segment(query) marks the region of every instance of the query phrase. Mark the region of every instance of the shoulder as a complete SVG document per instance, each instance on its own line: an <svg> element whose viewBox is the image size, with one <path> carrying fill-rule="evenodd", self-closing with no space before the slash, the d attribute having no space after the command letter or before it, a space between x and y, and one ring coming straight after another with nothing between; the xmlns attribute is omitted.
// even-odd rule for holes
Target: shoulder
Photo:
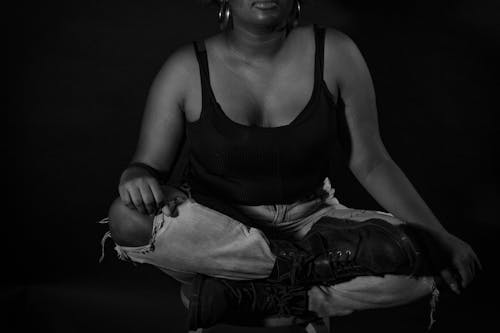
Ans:
<svg viewBox="0 0 500 333"><path fill-rule="evenodd" d="M346 33L334 28L328 27L329 28L325 28L325 45L329 46L346 47L351 46L355 43L354 42Z"/></svg>
<svg viewBox="0 0 500 333"><path fill-rule="evenodd" d="M325 35L325 61L346 61L353 60L361 55L358 47L351 37L345 33L336 29L332 28L327 28Z"/></svg>
<svg viewBox="0 0 500 333"><path fill-rule="evenodd" d="M162 82L175 81L180 84L187 80L198 70L197 62L193 44L189 43L181 46L174 50L168 57L163 64L157 75L155 80Z"/></svg>
<svg viewBox="0 0 500 333"><path fill-rule="evenodd" d="M182 45L175 49L168 57L164 63L158 74L158 78L163 79L171 79L176 80L178 84L181 84L187 80L187 84L192 84L194 79L199 81L200 71L199 64L197 59L194 42L190 42ZM208 38L203 41L207 49L213 47L216 51L219 47L221 37L219 33Z"/></svg>
<svg viewBox="0 0 500 333"><path fill-rule="evenodd" d="M350 81L354 79L364 79L369 77L367 66L359 48L353 40L353 39L343 32L332 28L327 28L325 36L325 46L324 55L325 63L324 74L325 80L329 86L332 85L341 83L343 81Z"/></svg>
<svg viewBox="0 0 500 333"><path fill-rule="evenodd" d="M162 101L163 104L176 104L182 107L194 86L199 82L199 69L193 44L189 43L181 46L174 50L166 59L157 73L151 86L149 95L151 99Z"/></svg>
<svg viewBox="0 0 500 333"><path fill-rule="evenodd" d="M345 33L341 31L334 28L328 27L322 27L325 31L325 52L345 52L351 50L356 47L354 41ZM298 42L302 43L307 42L312 43L314 40L314 24L310 24L294 28L293 33L297 38Z"/></svg>
<svg viewBox="0 0 500 333"><path fill-rule="evenodd" d="M345 33L337 29L328 27L329 28L325 28L324 53L325 64L329 64L340 65L344 65L350 61L360 57L361 54L355 42ZM310 44L314 49L314 27L311 23L311 25L302 26L295 29L295 42L303 47Z"/></svg>

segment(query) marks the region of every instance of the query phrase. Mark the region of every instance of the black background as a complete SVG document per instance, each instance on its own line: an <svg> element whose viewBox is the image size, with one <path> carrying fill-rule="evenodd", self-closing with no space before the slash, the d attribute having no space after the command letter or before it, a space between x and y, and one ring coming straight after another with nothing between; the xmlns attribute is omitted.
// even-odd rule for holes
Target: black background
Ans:
<svg viewBox="0 0 500 333"><path fill-rule="evenodd" d="M28 325L40 331L67 332L107 331L134 332L139 328L164 332L182 332L185 316L178 294L178 283L152 268L119 262L108 243L105 262L99 266L100 239L106 228L96 222L107 215L108 206L117 194L118 177L134 151L144 104L150 84L165 59L177 46L217 33L216 8L203 6L196 1L75 0L43 2L18 2L16 7L5 11L4 27L8 34L5 66L8 85L4 172L6 203L3 234L7 242L4 252L4 299L10 310L8 324ZM311 0L303 6L302 24L314 22L338 28L353 38L364 55L372 74L376 91L382 137L389 151L448 230L470 243L481 259L485 269L461 297L444 297L436 330L452 328L459 331L494 323L496 288L494 274L497 252L499 190L498 138L500 33L500 12L493 0L376 2ZM332 171L332 180L342 203L355 208L379 208L343 166ZM372 327L368 320L360 326Z"/></svg>

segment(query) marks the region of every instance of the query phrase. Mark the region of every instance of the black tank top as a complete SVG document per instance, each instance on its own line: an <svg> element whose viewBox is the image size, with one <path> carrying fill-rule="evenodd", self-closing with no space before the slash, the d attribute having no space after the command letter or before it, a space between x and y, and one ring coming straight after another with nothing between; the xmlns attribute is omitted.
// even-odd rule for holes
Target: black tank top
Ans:
<svg viewBox="0 0 500 333"><path fill-rule="evenodd" d="M204 42L194 42L201 78L202 100L202 109L199 120L186 123L186 140L189 156L186 179L190 186L193 197L208 197L228 203L248 205L283 204L291 203L316 191L328 174L333 147L333 141L336 136L336 104L323 79L323 58L325 29L314 26L315 54L314 85L310 100L298 116L288 125L273 127L246 126L232 121L224 112L216 100L210 84L208 62Z"/></svg>

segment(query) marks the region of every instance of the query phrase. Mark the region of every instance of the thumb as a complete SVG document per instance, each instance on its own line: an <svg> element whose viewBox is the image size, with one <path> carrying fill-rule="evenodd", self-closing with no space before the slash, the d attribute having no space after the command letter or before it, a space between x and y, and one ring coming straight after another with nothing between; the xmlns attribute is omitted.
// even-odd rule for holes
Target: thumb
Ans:
<svg viewBox="0 0 500 333"><path fill-rule="evenodd" d="M459 289L457 280L450 270L449 269L445 269L441 271L441 276L446 284L450 287L450 289L456 293L456 294L460 294L460 289Z"/></svg>
<svg viewBox="0 0 500 333"><path fill-rule="evenodd" d="M167 216L171 216L172 213L170 208L168 204L165 204L162 208L161 210L164 215Z"/></svg>

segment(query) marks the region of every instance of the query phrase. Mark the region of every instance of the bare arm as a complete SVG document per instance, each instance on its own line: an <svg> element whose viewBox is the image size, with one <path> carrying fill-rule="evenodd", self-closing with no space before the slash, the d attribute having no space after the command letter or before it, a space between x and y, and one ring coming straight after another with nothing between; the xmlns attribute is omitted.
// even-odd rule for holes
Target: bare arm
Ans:
<svg viewBox="0 0 500 333"><path fill-rule="evenodd" d="M331 68L336 68L326 79L334 82L340 89L345 106L346 119L350 143L349 167L359 181L364 187L382 207L399 218L410 223L419 225L432 232L444 245L451 253L452 264L461 276L463 288L472 280L476 264L480 264L469 245L448 233L423 200L405 175L392 159L386 149L380 137L377 115L375 93L370 73L362 56L355 44L347 36L335 31L330 31L327 35L327 56L325 61L332 61ZM441 273L453 289L457 292L456 284L449 270Z"/></svg>
<svg viewBox="0 0 500 333"><path fill-rule="evenodd" d="M190 67L192 63L192 48L185 47L172 54L155 78L149 93L143 118L138 145L132 161L144 163L162 172L169 173L174 164L184 136L184 119L183 106L189 80ZM120 180L119 191L122 201L128 206L144 214L153 214L163 203L163 193L157 180L142 168L130 167L123 172Z"/></svg>
<svg viewBox="0 0 500 333"><path fill-rule="evenodd" d="M186 93L186 86L188 83L189 69L187 68L189 60L187 60L189 50L180 50L169 58L157 75L150 89L142 122L139 141L132 161L139 161L150 165L161 171L168 172L175 162L174 160L182 141L184 133L184 119L183 106Z"/></svg>

